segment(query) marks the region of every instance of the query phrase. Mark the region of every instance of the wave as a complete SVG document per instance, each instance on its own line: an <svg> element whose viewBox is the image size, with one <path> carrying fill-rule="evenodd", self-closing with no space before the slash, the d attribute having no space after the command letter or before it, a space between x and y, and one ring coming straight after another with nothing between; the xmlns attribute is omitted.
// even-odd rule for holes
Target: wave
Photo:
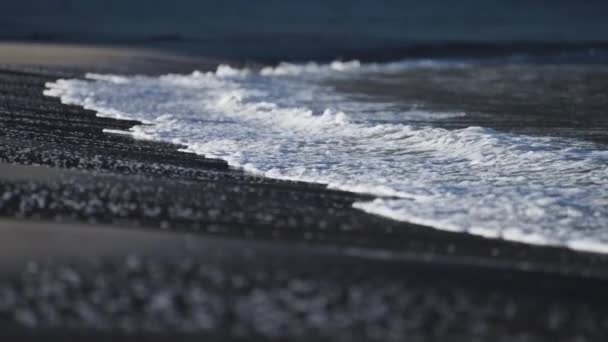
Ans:
<svg viewBox="0 0 608 342"><path fill-rule="evenodd" d="M356 100L337 92L323 82L329 78L366 77L367 73L390 73L401 68L440 68L455 65L432 61L406 61L391 63L363 63L352 61L323 64L280 64L275 67L258 69L236 69L222 65L214 72L154 77L89 74L86 80L61 80L47 84L46 95L60 97L63 103L80 105L106 116L140 120L152 125L137 126L130 133L137 138L164 140L188 146L186 150L225 160L232 165L267 177L323 183L332 188L377 195L378 199L370 202L356 203L355 207L371 213L442 229L530 243L558 245L577 249L608 253L608 172L606 151L600 151L591 143L574 140L509 134L481 127L450 130L415 123L416 116L434 120L466 114L455 112L395 111L390 103ZM375 116L390 115L401 117L401 122L376 124L368 118L371 111ZM458 62L455 67L472 67Z"/></svg>

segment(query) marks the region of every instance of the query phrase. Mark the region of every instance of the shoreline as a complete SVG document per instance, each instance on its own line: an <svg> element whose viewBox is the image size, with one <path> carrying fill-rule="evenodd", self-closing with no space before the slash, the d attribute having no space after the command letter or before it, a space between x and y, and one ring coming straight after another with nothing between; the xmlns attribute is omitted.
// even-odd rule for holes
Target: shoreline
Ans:
<svg viewBox="0 0 608 342"><path fill-rule="evenodd" d="M347 291L358 286L370 286L368 296L375 296L373 288L395 300L404 296L448 298L463 296L467 313L499 331L506 329L515 335L527 331L541 340L555 341L553 334L544 334L541 322L522 327L522 318L502 316L495 322L481 316L473 302L487 299L497 290L500 300L512 301L525 312L534 312L534 304L525 304L536 295L541 295L539 310L551 311L551 300L567 312L577 312L579 306L589 306L598 317L606 313L605 304L608 299L601 289L608 280L608 256L553 247L535 246L447 232L370 215L353 208L352 203L366 197L358 194L324 189L322 185L269 179L230 169L225 162L178 151L179 146L104 133L106 129L127 129L138 122L96 117L95 113L42 95L45 83L62 77L80 77L92 62L97 69L147 73L177 72L192 67L213 67L207 60L183 60L164 57L142 63L137 52L118 52L109 59L98 59L97 50L85 50L92 56L73 55L80 63L63 62L60 56L76 51L66 47L46 64L42 46L23 48L16 56L22 53L25 65L11 63L9 58L0 58L0 75L0 125L0 161L11 165L0 164L0 183L4 196L0 204L1 225L31 226L41 231L66 225L67 240L54 242L65 258L54 262L60 266L70 259L80 260L82 253L69 249L79 241L77 229L90 229L82 239L97 240L105 227L116 227L116 238L109 238L107 246L121 238L121 229L144 241L161 233L169 241L186 240L193 250L180 255L180 243L159 243L157 251L143 253L171 279L179 279L183 275L171 273L184 257L194 263L206 264L222 274L231 270L253 283L252 288L275 298L273 288L290 288L274 272L296 276L301 273L316 285L314 298L327 297L329 289ZM125 264L119 252L110 249L101 258L112 259L108 277L115 277L128 287L131 281L119 275ZM21 279L19 269L27 270L24 260L30 258L26 255L6 268L4 280ZM126 315L143 324L138 327L145 333L145 324L157 318L132 306ZM327 323L324 339L348 340L347 331ZM392 307L376 319L387 322L415 307L405 306ZM41 328L47 323L36 305L43 302L42 295L31 304L37 320L30 328ZM239 251L267 254L267 258L238 257L229 267L223 264ZM337 306L354 318L358 310L349 299ZM270 273L270 283L255 280L253 269ZM292 314L272 307L273 320L281 321ZM355 320L351 328L372 332L370 323ZM96 268L85 262L77 268L82 278ZM9 245L26 238L9 233L2 243ZM219 297L240 298L240 290L231 288ZM251 332L264 333L263 324L249 321ZM600 336L608 327L599 322L590 336ZM577 303L565 298L574 289L583 298ZM475 320L463 316L458 324L471 328ZM317 337L318 333L308 325L303 339ZM31 258L53 263L51 252ZM283 337L294 338L297 326L291 326ZM330 309L315 308L313 313L329 315ZM429 313L437 309L425 303L420 310ZM558 331L574 334L567 325L560 325ZM213 292L205 280L197 280L201 287ZM227 333L220 323L212 333ZM57 332L70 332L69 325L63 324ZM81 318L78 328L92 328ZM179 322L173 322L171 328L182 332ZM143 246L132 246L136 255L143 250ZM156 280L146 275L142 278L154 285ZM418 274L429 282L417 284ZM390 284L397 286L396 292L389 292ZM446 311L456 312L453 306L447 305ZM120 250L129 252L129 243ZM3 322L13 322L8 314ZM33 279L43 274L36 270ZM476 336L472 331L463 336ZM16 217L20 221L5 221ZM202 335L211 333L200 329Z"/></svg>

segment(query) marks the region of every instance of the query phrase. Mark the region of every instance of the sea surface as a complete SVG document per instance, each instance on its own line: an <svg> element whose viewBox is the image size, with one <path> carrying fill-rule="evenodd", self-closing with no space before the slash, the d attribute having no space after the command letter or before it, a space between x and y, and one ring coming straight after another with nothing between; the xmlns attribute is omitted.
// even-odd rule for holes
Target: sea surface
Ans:
<svg viewBox="0 0 608 342"><path fill-rule="evenodd" d="M305 1L291 0L85 0L0 0L0 40L28 40L42 42L104 44L159 48L230 60L251 60L268 62L321 60L328 62L337 59L358 59L362 61L387 61L416 56L421 57L467 56L486 57L517 53L532 53L555 56L560 52L585 51L590 47L608 47L608 2L604 0L462 0L457 2L441 0L309 0Z"/></svg>
<svg viewBox="0 0 608 342"><path fill-rule="evenodd" d="M102 116L142 120L144 124L128 132L137 138L161 140L187 145L186 150L226 160L231 166L268 177L324 183L332 188L376 195L378 199L353 204L356 208L374 214L440 229L535 244L547 244L598 252L608 252L608 55L599 46L566 46L523 53L516 49L498 56L475 57L478 49L460 57L403 58L379 62L338 59L332 62L278 63L264 67L237 68L222 64L216 71L155 77L88 74L85 80L60 80L47 84L46 95L99 112Z"/></svg>

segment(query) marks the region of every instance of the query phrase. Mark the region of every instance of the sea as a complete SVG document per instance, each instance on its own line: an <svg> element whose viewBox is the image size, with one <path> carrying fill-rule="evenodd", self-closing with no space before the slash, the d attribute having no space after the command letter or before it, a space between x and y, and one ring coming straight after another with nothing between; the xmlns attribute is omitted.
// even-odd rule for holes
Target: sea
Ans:
<svg viewBox="0 0 608 342"><path fill-rule="evenodd" d="M65 79L47 84L46 95L60 98L62 102L95 110L102 116L140 120L145 123L126 132L136 138L166 141L185 145L187 151L227 161L233 167L266 177L326 184L329 188L374 195L376 199L354 203L355 208L372 214L439 229L533 244L562 246L585 251L608 253L608 20L608 3L601 1L492 1L449 2L379 1L336 1L322 2L256 1L185 2L147 1L149 14L138 23L132 20L143 8L116 1L95 2L95 9L79 1L45 2L37 16L15 5L11 9L23 19L3 22L11 37L60 41L99 41L117 44L152 46L240 62L219 64L216 70L154 76L87 74L86 79ZM105 19L114 25L95 27ZM76 20L66 13L82 13Z"/></svg>

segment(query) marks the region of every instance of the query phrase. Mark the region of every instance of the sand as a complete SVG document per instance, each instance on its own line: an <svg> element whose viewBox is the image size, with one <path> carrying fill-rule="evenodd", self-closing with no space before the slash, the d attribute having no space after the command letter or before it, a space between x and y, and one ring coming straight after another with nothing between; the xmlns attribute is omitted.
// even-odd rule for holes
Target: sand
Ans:
<svg viewBox="0 0 608 342"><path fill-rule="evenodd" d="M27 66L51 66L60 69L86 68L86 70L103 71L111 71L125 73L162 73L167 71L180 72L191 72L197 69L207 69L218 64L218 60L190 56L154 49L134 48L110 46L87 46L71 44L47 43L0 42L0 64Z"/></svg>

